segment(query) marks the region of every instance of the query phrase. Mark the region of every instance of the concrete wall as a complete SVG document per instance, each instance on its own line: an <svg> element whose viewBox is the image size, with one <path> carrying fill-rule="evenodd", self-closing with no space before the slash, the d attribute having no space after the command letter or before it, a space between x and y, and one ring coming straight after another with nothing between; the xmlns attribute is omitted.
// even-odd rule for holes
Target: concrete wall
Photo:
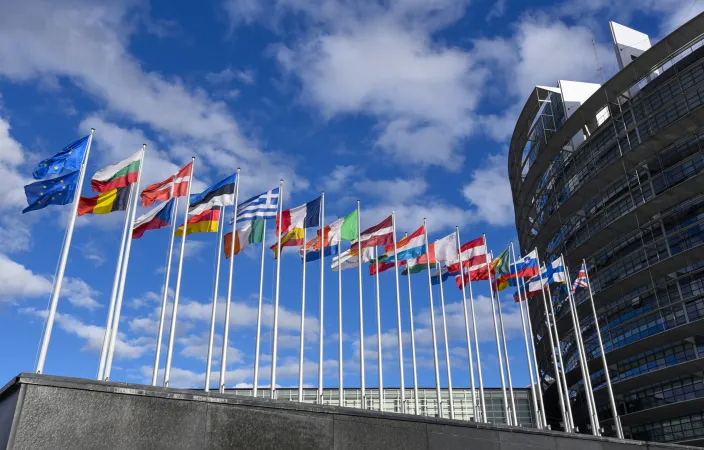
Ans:
<svg viewBox="0 0 704 450"><path fill-rule="evenodd" d="M544 449L597 450L660 449L681 447L632 441L619 441L546 431L542 432L504 426L490 426L456 421L325 406L304 405L296 403L234 397L215 393L200 395L171 389L26 374L12 380L0 393L0 448L17 449L54 449L61 448L84 449L107 448L144 449L230 449L234 448L329 449L404 449L539 450Z"/></svg>

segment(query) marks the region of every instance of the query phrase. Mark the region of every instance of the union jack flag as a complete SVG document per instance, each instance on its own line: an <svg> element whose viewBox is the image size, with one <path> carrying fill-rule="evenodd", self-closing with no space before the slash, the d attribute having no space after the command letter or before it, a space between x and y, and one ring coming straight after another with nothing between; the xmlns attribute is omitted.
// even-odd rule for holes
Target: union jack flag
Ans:
<svg viewBox="0 0 704 450"><path fill-rule="evenodd" d="M572 292L576 292L577 289L582 288L588 288L588 281L587 277L585 264L583 264L573 284L572 288Z"/></svg>

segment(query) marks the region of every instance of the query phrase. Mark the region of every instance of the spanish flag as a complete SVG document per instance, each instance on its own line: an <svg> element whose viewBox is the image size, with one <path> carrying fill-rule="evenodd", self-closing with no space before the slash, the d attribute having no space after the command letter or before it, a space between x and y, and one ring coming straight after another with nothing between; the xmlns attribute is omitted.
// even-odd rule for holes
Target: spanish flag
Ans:
<svg viewBox="0 0 704 450"><path fill-rule="evenodd" d="M114 189L101 193L94 197L80 197L78 208L78 216L86 214L106 214L111 212L127 210L130 194L131 186Z"/></svg>
<svg viewBox="0 0 704 450"><path fill-rule="evenodd" d="M201 212L189 218L187 223L186 236L194 233L213 232L218 232L218 227L220 215L220 207L216 208L210 209ZM183 233L183 224L175 231L175 235L180 237Z"/></svg>

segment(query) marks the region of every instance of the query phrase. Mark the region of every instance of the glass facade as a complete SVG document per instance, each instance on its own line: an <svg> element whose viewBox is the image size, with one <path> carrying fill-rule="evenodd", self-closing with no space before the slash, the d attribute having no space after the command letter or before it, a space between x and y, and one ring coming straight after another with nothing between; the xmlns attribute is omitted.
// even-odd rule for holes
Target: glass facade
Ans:
<svg viewBox="0 0 704 450"><path fill-rule="evenodd" d="M573 136L557 142L554 136L567 123L560 93L550 93L539 108L528 132L527 145L512 141L509 168L520 245L524 253L536 248L547 263L563 255L574 279L583 259L587 265L614 394L626 437L671 442L704 439L703 415L692 411L704 411L704 363L696 365L704 353L704 47L702 34L679 49L670 49L666 58L618 94L606 88L593 94L604 99L598 117L583 118L582 126L574 129ZM580 430L587 430L588 419L582 377L565 285L550 287L573 411ZM588 292L585 288L575 293L575 302L600 420L605 435L615 435ZM543 338L547 332L542 298L529 305L545 394L557 399L551 350ZM546 110L553 121L550 130L545 125Z"/></svg>
<svg viewBox="0 0 704 450"><path fill-rule="evenodd" d="M506 418L504 413L502 391L498 389L484 388L484 398L486 399L487 417L490 423L506 424ZM456 420L474 421L474 409L472 403L471 389L463 388L453 388L453 398ZM531 394L529 389L514 389L518 422L521 427L533 427L534 423L532 415ZM438 417L438 406L436 389L418 389L419 415L434 417ZM401 390L397 388L385 388L383 402L385 412L402 412L400 395ZM344 407L362 408L362 398L360 389L344 389ZM365 409L380 410L379 389L369 388L365 392ZM339 406L339 389L323 389L322 404L326 405ZM278 400L298 401L298 388L280 388L276 392ZM405 389L406 414L415 414L414 389ZM449 394L447 389L441 389L441 399L442 417L450 418ZM303 399L304 403L317 403L317 389L305 388ZM225 392L239 395L252 396L252 389L229 389ZM270 391L266 389L258 389L257 397L270 398ZM475 389L476 395L479 396L479 390Z"/></svg>

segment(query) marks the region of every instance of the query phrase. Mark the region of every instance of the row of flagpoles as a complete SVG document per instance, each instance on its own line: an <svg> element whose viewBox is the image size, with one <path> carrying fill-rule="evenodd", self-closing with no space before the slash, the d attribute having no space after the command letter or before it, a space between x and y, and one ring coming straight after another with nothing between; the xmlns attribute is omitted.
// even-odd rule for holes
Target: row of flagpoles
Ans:
<svg viewBox="0 0 704 450"><path fill-rule="evenodd" d="M333 256L332 269L338 273L338 336L339 348L338 379L340 406L344 405L342 342L342 270L356 267L358 271L360 382L363 404L365 397L364 338L362 282L362 265L370 262L370 275L375 275L379 398L383 399L383 389L379 273L394 268L395 280L401 408L406 413L399 266L407 274L415 413L419 412L415 336L410 274L427 270L436 395L439 402L441 387L433 294L433 284L439 286L450 417L455 418L443 284L450 274L455 274L456 285L462 292L464 320L474 417L486 423L487 417L472 286L475 281L488 280L505 418L508 423L519 426L499 292L514 285L517 289L514 299L519 304L531 390L533 412L538 428L548 427L528 300L541 293L564 430L576 431L550 286L556 283L571 287L565 291L569 303L579 363L583 378L592 434L601 434L573 291L588 287L588 291L617 434L622 437L585 261L573 285L562 255L546 265L540 265L537 249L517 260L513 244L495 259L488 249L485 235L461 245L459 227L451 234L430 244L426 224L397 242L395 214L362 232L359 200L355 211L325 227L324 195L295 208L283 210L283 185L239 203L240 170L197 195L191 193L196 158L166 180L149 186L138 196L146 146L128 158L95 173L90 186L100 195L72 200L82 187L94 132L64 148L58 154L39 163L33 177L45 180L25 186L29 206L23 212L38 210L50 204L72 205L52 293L36 371L43 372L76 217L80 215L127 211L111 296L97 379L110 379L132 241L148 230L171 227L156 346L152 384L157 385L175 235L181 238L163 382L164 387L169 387L177 322L186 236L201 232L218 232L217 255L204 390L210 390L222 248L229 264L218 390L225 391L230 313L235 256L250 244L261 243L261 262L253 376L253 395L258 395L262 304L267 219L275 219L277 241L271 248L275 255L276 264L270 394L275 399L276 390L281 253L282 247L298 247L303 262L298 385L298 399L303 402L303 361L307 262L320 260L318 399L322 403L323 385L323 329L325 256ZM224 236L225 207L233 206L232 232ZM181 227L176 228L179 197L185 197L186 206ZM145 206L159 205L136 219L138 200ZM477 366L479 399L475 391L474 360ZM308 228L319 228L313 239L307 240ZM342 251L342 241L350 241L350 248ZM44 179L49 175L59 175L51 180Z"/></svg>

